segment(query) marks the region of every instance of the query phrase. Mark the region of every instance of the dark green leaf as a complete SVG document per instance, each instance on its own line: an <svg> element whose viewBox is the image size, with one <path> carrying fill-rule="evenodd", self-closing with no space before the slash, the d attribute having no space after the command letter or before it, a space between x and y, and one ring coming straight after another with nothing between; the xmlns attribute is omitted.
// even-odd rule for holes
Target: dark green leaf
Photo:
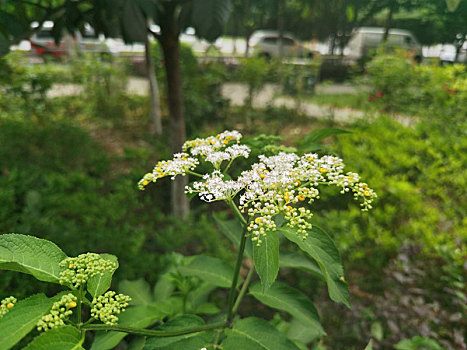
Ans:
<svg viewBox="0 0 467 350"><path fill-rule="evenodd" d="M140 336L135 338L129 343L128 348L128 350L143 350L146 341L146 337L144 336Z"/></svg>
<svg viewBox="0 0 467 350"><path fill-rule="evenodd" d="M238 248L240 244L242 232L243 232L241 224L236 220L222 220L215 216L213 216L221 232ZM245 248L245 255L248 259L253 257L251 240L247 240Z"/></svg>
<svg viewBox="0 0 467 350"><path fill-rule="evenodd" d="M296 252L286 251L280 251L279 266L282 268L292 268L304 270L311 273L317 277L325 279L321 270L315 261L308 258Z"/></svg>
<svg viewBox="0 0 467 350"><path fill-rule="evenodd" d="M296 234L294 229L287 227L281 228L280 230L286 238L295 243L305 252L311 256L318 264L322 272L327 283L329 295L332 300L342 303L350 307L348 286L343 277L343 270L339 253L333 241L328 234L316 226L308 231L308 237L304 240Z"/></svg>
<svg viewBox="0 0 467 350"><path fill-rule="evenodd" d="M91 295L95 298L101 295L109 289L111 285L112 277L115 271L116 270L107 270L101 275L99 274L94 276L89 279L87 285L87 289ZM116 256L109 254L101 254L101 257L106 260L116 263L118 268L118 260Z"/></svg>
<svg viewBox="0 0 467 350"><path fill-rule="evenodd" d="M262 243L258 246L254 243L253 251L255 266L257 272L261 280L263 291L267 290L274 282L277 276L279 268L279 240L276 232L268 231L266 233L266 237L262 238Z"/></svg>
<svg viewBox="0 0 467 350"><path fill-rule="evenodd" d="M227 21L230 13L231 4L230 0L198 0L192 2L192 24L196 31L196 35L207 40L212 42L222 34L223 27Z"/></svg>
<svg viewBox="0 0 467 350"><path fill-rule="evenodd" d="M212 337L212 332L199 332L171 337L148 337L145 345L144 350L161 349L167 350L200 349L208 344ZM157 329L160 330L169 330L173 331L191 327L200 326L205 324L203 319L194 315L184 315L173 319Z"/></svg>
<svg viewBox="0 0 467 350"><path fill-rule="evenodd" d="M79 330L72 326L65 326L63 327L55 328L41 334L32 341L24 350L84 350L81 345L85 338L81 338L81 334Z"/></svg>
<svg viewBox="0 0 467 350"><path fill-rule="evenodd" d="M43 294L38 294L20 301L7 313L0 319L0 333L1 337L0 346L0 350L6 350L12 347L32 330L35 328L37 323L43 315L47 314L52 306L54 300L48 298Z"/></svg>
<svg viewBox="0 0 467 350"><path fill-rule="evenodd" d="M225 331L227 338L222 343L222 348L225 350L236 350L240 349L245 350L298 350L294 343L277 330L277 329L266 321L258 318L251 317L239 320L235 322L233 328Z"/></svg>
<svg viewBox="0 0 467 350"><path fill-rule="evenodd" d="M180 266L178 269L183 276L195 276L215 286L227 288L231 286L234 272L232 266L221 260L216 258L205 256L196 256L187 266Z"/></svg>
<svg viewBox="0 0 467 350"><path fill-rule="evenodd" d="M309 331L318 335L324 335L325 333L320 323L317 311L312 302L301 292L291 287L277 281L270 289L263 293L260 284L256 283L250 287L249 291L257 300L270 307L287 312L305 324L309 327Z"/></svg>
<svg viewBox="0 0 467 350"><path fill-rule="evenodd" d="M132 298L130 305L146 305L150 304L153 300L151 293L150 286L144 279L139 279L132 281L124 280L120 282L119 287L119 292L120 292L129 296Z"/></svg>
<svg viewBox="0 0 467 350"><path fill-rule="evenodd" d="M167 273L160 276L154 288L153 297L156 302L162 301L170 297L172 293L175 288L173 284L167 277L168 277L168 273Z"/></svg>
<svg viewBox="0 0 467 350"><path fill-rule="evenodd" d="M318 129L313 131L306 136L305 136L300 145L300 150L305 151L314 151L321 148L320 142L324 139L331 136L347 133L351 133L348 131L336 128L325 128L323 129Z"/></svg>
<svg viewBox="0 0 467 350"><path fill-rule="evenodd" d="M4 56L5 55L9 52L10 48L10 42L6 36L1 33L0 34L0 57Z"/></svg>
<svg viewBox="0 0 467 350"><path fill-rule="evenodd" d="M49 241L30 236L17 234L4 234L0 236L0 270L11 270L20 272L30 274L39 280L49 282L59 283L59 274L61 269L58 264L67 257L60 248L53 243Z"/></svg>

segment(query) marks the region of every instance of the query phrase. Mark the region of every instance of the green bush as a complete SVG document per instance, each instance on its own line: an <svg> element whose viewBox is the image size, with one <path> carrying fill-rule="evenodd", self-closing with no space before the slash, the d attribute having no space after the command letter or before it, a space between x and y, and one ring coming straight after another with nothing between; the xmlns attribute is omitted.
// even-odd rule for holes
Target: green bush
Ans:
<svg viewBox="0 0 467 350"><path fill-rule="evenodd" d="M368 81L373 90L369 98L374 103L380 105L384 111L416 115L420 117L427 115L447 118L453 116L460 118L465 118L465 106L467 102L467 73L462 65L444 66L424 66L415 64L399 53L389 55L384 53L374 57L367 65Z"/></svg>

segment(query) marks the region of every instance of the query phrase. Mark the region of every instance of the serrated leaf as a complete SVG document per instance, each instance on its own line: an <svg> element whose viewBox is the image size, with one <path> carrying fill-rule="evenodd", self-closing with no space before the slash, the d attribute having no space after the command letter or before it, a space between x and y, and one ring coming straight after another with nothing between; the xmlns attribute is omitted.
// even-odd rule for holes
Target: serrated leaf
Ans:
<svg viewBox="0 0 467 350"><path fill-rule="evenodd" d="M213 331L208 331L206 332L200 332L171 337L147 337L146 343L143 349L148 350L158 349L171 350L200 349L208 344L212 338ZM200 326L205 324L203 319L195 315L183 315L169 321L157 329L160 330L169 330L173 331L191 327Z"/></svg>
<svg viewBox="0 0 467 350"><path fill-rule="evenodd" d="M243 230L241 224L236 220L222 220L215 216L214 215L214 219L220 230L237 248L240 246L241 237ZM245 247L245 255L248 259L253 257L252 245L251 240L247 240Z"/></svg>
<svg viewBox="0 0 467 350"><path fill-rule="evenodd" d="M267 290L274 282L277 276L279 268L279 241L277 233L272 231L267 231L266 236L262 238L262 243L258 246L255 244L253 248L253 253L256 270L260 278L263 291Z"/></svg>
<svg viewBox="0 0 467 350"><path fill-rule="evenodd" d="M325 279L321 270L315 261L310 259L303 255L296 252L288 251L280 251L279 266L282 268L291 268L304 270L311 273L317 277Z"/></svg>
<svg viewBox="0 0 467 350"><path fill-rule="evenodd" d="M309 327L310 332L314 332L319 335L326 335L320 323L318 313L312 302L301 292L296 289L279 282L277 282L269 289L263 293L260 283L256 283L250 287L249 292L252 295L259 301L268 306L288 313L298 319Z"/></svg>
<svg viewBox="0 0 467 350"><path fill-rule="evenodd" d="M286 227L280 228L280 232L288 239L294 243L317 262L323 274L327 284L329 296L333 301L343 303L350 308L348 285L343 279L343 269L339 252L330 236L320 228L314 225L311 230L307 230L308 236L304 240L296 234L292 228Z"/></svg>
<svg viewBox="0 0 467 350"><path fill-rule="evenodd" d="M124 312L120 314L118 324L121 325L141 328L145 328L150 326L166 317L166 313L160 310L157 306L150 305L148 306L140 306L130 307ZM119 332L111 332L99 331L97 334L92 345L91 350L103 350L112 349L128 334Z"/></svg>
<svg viewBox="0 0 467 350"><path fill-rule="evenodd" d="M112 277L115 271L116 270L106 270L102 275L98 274L94 276L89 279L87 285L87 289L91 295L95 298L101 295L109 289L111 285ZM118 260L116 256L109 254L99 254L104 259L116 263L118 269Z"/></svg>
<svg viewBox="0 0 467 350"><path fill-rule="evenodd" d="M132 281L124 280L119 283L119 292L120 292L129 296L132 298L130 305L135 305L133 306L142 305L147 305L154 301L153 300L149 284L143 279L140 279Z"/></svg>
<svg viewBox="0 0 467 350"><path fill-rule="evenodd" d="M227 350L236 350L240 349L245 350L300 350L297 346L273 326L266 321L255 317L250 317L236 321L232 329L226 329L225 331L227 338L222 343L222 349Z"/></svg>
<svg viewBox="0 0 467 350"><path fill-rule="evenodd" d="M180 266L178 269L181 274L185 276L195 276L215 286L226 288L231 287L234 272L233 268L225 262L217 258L205 256L196 256L187 266Z"/></svg>
<svg viewBox="0 0 467 350"><path fill-rule="evenodd" d="M58 264L68 256L57 246L53 243L49 241L31 236L16 234L4 234L0 236L0 270L10 270L30 274L39 280L48 282L59 283L59 274L61 270Z"/></svg>
<svg viewBox="0 0 467 350"><path fill-rule="evenodd" d="M46 297L45 294L37 294L20 301L7 313L0 319L0 333L1 337L0 346L0 350L6 350L11 348L32 330L35 328L37 323L43 315L47 314L53 304L54 300Z"/></svg>
<svg viewBox="0 0 467 350"><path fill-rule="evenodd" d="M41 334L32 341L24 350L84 350L82 346L81 346L84 340L84 336L82 339L80 331L76 328L72 326L65 326L63 327L55 328Z"/></svg>

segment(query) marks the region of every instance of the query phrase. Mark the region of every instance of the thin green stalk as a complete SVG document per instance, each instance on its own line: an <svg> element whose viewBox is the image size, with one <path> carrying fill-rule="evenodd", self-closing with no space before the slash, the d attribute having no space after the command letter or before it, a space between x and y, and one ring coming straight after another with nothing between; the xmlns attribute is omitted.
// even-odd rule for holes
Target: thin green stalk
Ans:
<svg viewBox="0 0 467 350"><path fill-rule="evenodd" d="M227 321L230 327L232 325L233 317L234 316L233 312L233 307L236 287L242 262L244 252L246 244L246 223L244 226L244 230L242 231L242 235L238 255L231 287L228 302Z"/></svg>
<svg viewBox="0 0 467 350"><path fill-rule="evenodd" d="M241 222L244 227L247 223L247 222L242 214L238 208L233 201L234 200L230 200L226 202L228 203L230 207L233 211L236 216Z"/></svg>
<svg viewBox="0 0 467 350"><path fill-rule="evenodd" d="M203 175L200 174L189 170L187 170L186 173L192 175L202 178L203 178Z"/></svg>
<svg viewBox="0 0 467 350"><path fill-rule="evenodd" d="M223 174L226 174L228 170L233 162L234 159L231 159L226 167L223 172Z"/></svg>
<svg viewBox="0 0 467 350"><path fill-rule="evenodd" d="M255 270L254 266L252 266L249 271L245 280L238 296L233 307L232 312L234 316L237 312L243 298L246 293L247 290L250 283Z"/></svg>
<svg viewBox="0 0 467 350"><path fill-rule="evenodd" d="M227 325L225 321L195 327L191 327L183 329L171 331L142 329L134 327L129 327L117 325L114 326L102 324L92 324L83 326L82 329L86 330L109 331L121 332L131 334L147 336L165 337L169 337L200 332L215 329L225 328Z"/></svg>
<svg viewBox="0 0 467 350"><path fill-rule="evenodd" d="M79 295L78 293L77 313L77 321L78 327L81 327L82 319L82 308L83 290L83 285L81 285L78 291Z"/></svg>

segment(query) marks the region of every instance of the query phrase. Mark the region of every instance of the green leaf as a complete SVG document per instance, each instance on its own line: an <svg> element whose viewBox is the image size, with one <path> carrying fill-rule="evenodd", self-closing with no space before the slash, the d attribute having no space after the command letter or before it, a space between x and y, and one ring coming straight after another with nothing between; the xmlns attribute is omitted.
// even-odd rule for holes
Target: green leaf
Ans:
<svg viewBox="0 0 467 350"><path fill-rule="evenodd" d="M128 350L143 350L146 341L146 337L144 336L138 336L131 341L128 346Z"/></svg>
<svg viewBox="0 0 467 350"><path fill-rule="evenodd" d="M280 282L276 282L270 289L263 293L260 284L256 283L250 287L249 291L257 300L270 307L287 312L309 327L309 331L317 334L318 335L326 335L320 323L318 313L312 302L301 292Z"/></svg>
<svg viewBox="0 0 467 350"><path fill-rule="evenodd" d="M124 280L120 282L118 291L131 297L132 299L130 304L135 306L138 305L146 305L150 304L153 300L151 293L150 286L144 279L140 279L132 281Z"/></svg>
<svg viewBox="0 0 467 350"><path fill-rule="evenodd" d="M200 332L171 337L147 337L147 338L144 350L161 349L169 350L200 349L205 346L210 342L213 332L209 331L207 332ZM191 327L200 326L205 324L203 319L195 315L183 315L169 321L162 326L157 328L157 330L169 330L173 331Z"/></svg>
<svg viewBox="0 0 467 350"><path fill-rule="evenodd" d="M222 343L222 349L227 350L236 350L240 349L245 350L299 350L299 348L291 341L265 320L253 317L246 318L236 321L232 329L226 329L225 331L227 338Z"/></svg>
<svg viewBox="0 0 467 350"><path fill-rule="evenodd" d="M32 341L24 350L84 350L82 346L81 346L84 340L84 336L82 339L80 331L76 328L72 326L65 326L63 327L55 328L41 334Z"/></svg>
<svg viewBox="0 0 467 350"><path fill-rule="evenodd" d="M129 326L143 328L149 327L158 321L160 321L167 316L166 312L153 305L141 306L130 307L124 312L120 314L118 324L124 326ZM91 350L103 350L112 349L128 334L119 332L108 332L102 331L97 333L91 348Z"/></svg>
<svg viewBox="0 0 467 350"><path fill-rule="evenodd" d="M221 35L224 25L227 21L230 13L231 3L229 0L198 0L192 2L192 24L195 29L198 36L212 42Z"/></svg>
<svg viewBox="0 0 467 350"><path fill-rule="evenodd" d="M342 129L334 128L326 128L322 129L318 129L313 131L306 136L304 138L301 142L300 147L300 151L314 151L321 148L320 142L324 139L328 137L341 134L350 133L350 132Z"/></svg>
<svg viewBox="0 0 467 350"><path fill-rule="evenodd" d="M233 268L225 262L217 258L205 256L196 256L188 265L179 267L178 269L183 276L195 276L215 286L227 288L231 286L234 272Z"/></svg>
<svg viewBox="0 0 467 350"><path fill-rule="evenodd" d="M87 285L87 289L91 295L95 298L101 295L109 289L111 285L112 277L115 271L116 270L107 270L101 275L99 274L94 276L89 279ZM116 263L118 269L118 260L116 256L109 254L99 254L104 259Z"/></svg>
<svg viewBox="0 0 467 350"><path fill-rule="evenodd" d="M296 252L288 251L280 251L279 266L282 268L291 268L304 270L311 273L317 277L325 279L322 272L316 262Z"/></svg>
<svg viewBox="0 0 467 350"><path fill-rule="evenodd" d="M277 276L279 268L279 241L277 233L274 231L266 231L266 237L262 238L262 243L258 246L255 244L253 248L253 253L256 270L261 280L261 284L263 288L263 291L267 290L274 282Z"/></svg>
<svg viewBox="0 0 467 350"><path fill-rule="evenodd" d="M307 231L308 235L305 240L298 236L292 228L288 227L284 227L279 230L286 238L298 245L298 247L311 256L318 264L322 272L327 283L329 295L333 301L343 303L350 308L349 293L347 283L343 279L343 270L339 253L333 241L328 234L321 229L314 225L311 230Z"/></svg>
<svg viewBox="0 0 467 350"><path fill-rule="evenodd" d="M371 338L368 344L367 344L364 350L373 350L373 341Z"/></svg>
<svg viewBox="0 0 467 350"><path fill-rule="evenodd" d="M373 322L371 326L371 333L372 337L379 341L381 341L382 340L384 335L384 331L382 326L380 322Z"/></svg>
<svg viewBox="0 0 467 350"><path fill-rule="evenodd" d="M48 282L59 283L59 274L61 270L58 264L68 256L57 246L52 242L31 236L16 234L4 234L0 236L0 270L10 270L30 274L39 280Z"/></svg>
<svg viewBox="0 0 467 350"><path fill-rule="evenodd" d="M175 287L171 281L167 278L169 275L169 273L164 273L166 274L161 275L158 280L155 286L154 287L153 295L154 301L158 302L161 301L165 300L171 296L173 291L174 291Z"/></svg>
<svg viewBox="0 0 467 350"><path fill-rule="evenodd" d="M220 230L237 248L240 246L241 237L243 230L241 224L236 220L222 220L215 216L214 215L214 219ZM245 247L245 255L248 259L253 257L252 246L251 240L247 240Z"/></svg>
<svg viewBox="0 0 467 350"><path fill-rule="evenodd" d="M0 350L10 349L12 347L32 330L36 327L36 325L40 318L48 312L52 306L54 300L46 297L45 294L38 294L20 301L6 314L0 319L0 333L1 337L0 346Z"/></svg>

